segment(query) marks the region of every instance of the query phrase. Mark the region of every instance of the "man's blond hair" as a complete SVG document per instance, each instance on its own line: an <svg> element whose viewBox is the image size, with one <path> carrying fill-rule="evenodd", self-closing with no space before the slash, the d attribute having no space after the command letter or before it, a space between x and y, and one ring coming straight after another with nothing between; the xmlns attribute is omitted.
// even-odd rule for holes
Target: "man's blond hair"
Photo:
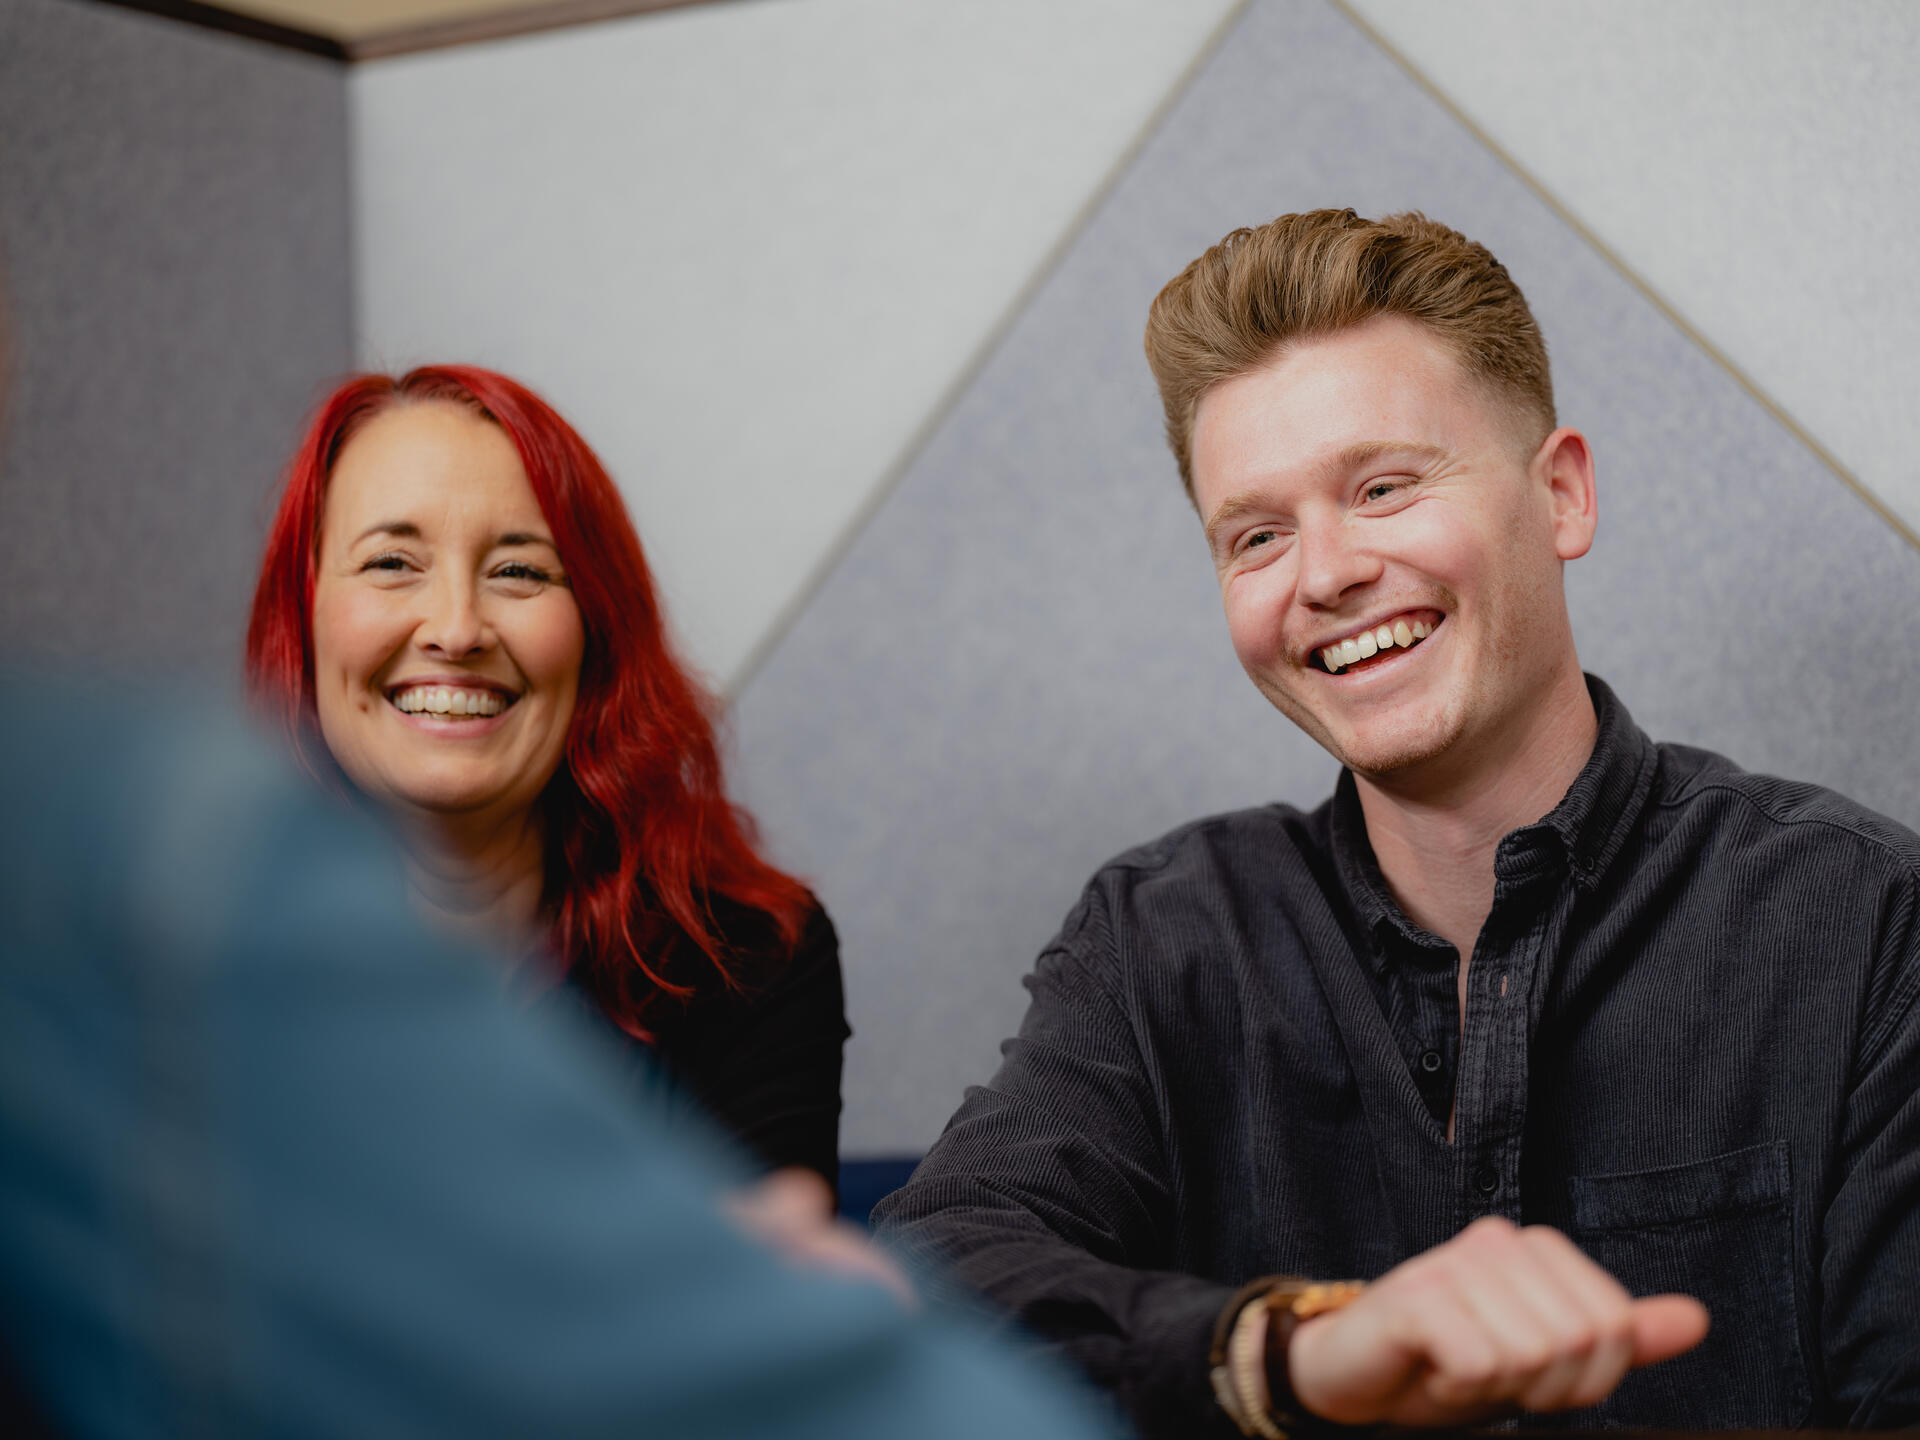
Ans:
<svg viewBox="0 0 1920 1440"><path fill-rule="evenodd" d="M1451 348L1472 375L1490 384L1543 439L1556 422L1546 345L1521 291L1498 260L1483 246L1413 211L1366 221L1349 208L1284 215L1264 225L1234 230L1168 283L1150 307L1144 346L1162 397L1168 439L1189 497L1193 497L1192 432L1198 404L1214 386L1264 366L1294 341L1327 335L1381 315L1402 315L1430 328Z"/></svg>

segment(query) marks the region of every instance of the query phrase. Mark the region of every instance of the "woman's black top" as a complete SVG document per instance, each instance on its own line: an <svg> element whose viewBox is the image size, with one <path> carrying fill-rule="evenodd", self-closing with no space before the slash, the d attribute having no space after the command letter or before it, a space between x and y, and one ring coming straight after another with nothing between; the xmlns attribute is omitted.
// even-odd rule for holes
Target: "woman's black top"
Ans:
<svg viewBox="0 0 1920 1440"><path fill-rule="evenodd" d="M648 1010L645 1021L656 1037L649 1046L607 1020L586 974L576 968L566 989L585 1001L625 1048L637 1070L664 1070L670 1092L663 1096L652 1080L640 1088L664 1104L670 1119L697 1107L738 1143L748 1164L757 1170L803 1165L837 1185L837 1143L843 1046L849 1036L836 932L817 900L805 918L797 944L787 952L765 914L716 898L711 906L740 989L725 985L711 962L685 938L657 968L668 978L696 988L688 1001L663 994Z"/></svg>

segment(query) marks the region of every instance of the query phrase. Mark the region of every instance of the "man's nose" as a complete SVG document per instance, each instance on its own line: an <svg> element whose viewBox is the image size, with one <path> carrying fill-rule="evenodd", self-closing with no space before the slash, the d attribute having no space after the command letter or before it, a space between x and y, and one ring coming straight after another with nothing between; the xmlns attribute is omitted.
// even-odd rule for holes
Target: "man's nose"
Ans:
<svg viewBox="0 0 1920 1440"><path fill-rule="evenodd" d="M423 650L452 659L462 659L484 649L488 643L489 629L471 583L442 571L428 587L426 612L414 638Z"/></svg>
<svg viewBox="0 0 1920 1440"><path fill-rule="evenodd" d="M1348 524L1339 521L1313 526L1302 526L1296 536L1297 576L1297 598L1301 603L1324 608L1336 606L1349 591L1379 579L1384 567L1378 556L1369 551Z"/></svg>

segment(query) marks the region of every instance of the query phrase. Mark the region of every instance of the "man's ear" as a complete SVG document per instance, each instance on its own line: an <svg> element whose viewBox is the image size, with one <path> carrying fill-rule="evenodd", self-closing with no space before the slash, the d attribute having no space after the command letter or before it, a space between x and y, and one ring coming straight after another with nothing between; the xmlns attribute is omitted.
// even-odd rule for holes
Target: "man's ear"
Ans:
<svg viewBox="0 0 1920 1440"><path fill-rule="evenodd" d="M1568 426L1555 429L1541 444L1529 469L1532 480L1543 490L1549 506L1556 553L1562 561L1580 558L1590 549L1597 527L1597 496L1592 451L1581 431Z"/></svg>

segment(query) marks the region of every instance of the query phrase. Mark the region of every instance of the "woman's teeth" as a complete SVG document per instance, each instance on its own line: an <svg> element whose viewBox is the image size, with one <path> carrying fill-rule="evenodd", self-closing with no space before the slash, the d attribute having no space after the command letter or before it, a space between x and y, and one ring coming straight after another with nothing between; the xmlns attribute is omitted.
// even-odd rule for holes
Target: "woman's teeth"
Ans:
<svg viewBox="0 0 1920 1440"><path fill-rule="evenodd" d="M499 714L506 708L507 700L497 692L489 690L471 690L448 687L413 687L396 692L391 701L402 712L454 716L486 717Z"/></svg>
<svg viewBox="0 0 1920 1440"><path fill-rule="evenodd" d="M1432 633L1431 627L1423 620L1410 622L1403 618L1325 647L1317 653L1328 673L1334 673L1395 646L1409 649Z"/></svg>

